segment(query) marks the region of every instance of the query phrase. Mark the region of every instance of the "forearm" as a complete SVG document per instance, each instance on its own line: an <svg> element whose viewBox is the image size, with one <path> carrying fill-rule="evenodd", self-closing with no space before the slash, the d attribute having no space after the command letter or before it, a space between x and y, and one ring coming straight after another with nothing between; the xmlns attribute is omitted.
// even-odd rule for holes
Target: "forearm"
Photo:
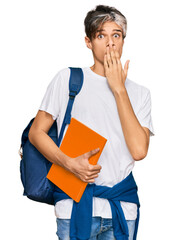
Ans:
<svg viewBox="0 0 173 240"><path fill-rule="evenodd" d="M117 107L122 128L126 143L131 154L134 159L137 160L144 158L147 151L147 136L144 130L140 124L134 112L127 92L125 87L124 87L118 91L114 91L114 94L117 105Z"/></svg>
<svg viewBox="0 0 173 240"><path fill-rule="evenodd" d="M55 164L59 165L68 170L69 170L69 164L70 157L69 157L63 153L60 149L48 135L43 131L39 130L38 131L34 130L36 131L29 132L29 140L46 159Z"/></svg>

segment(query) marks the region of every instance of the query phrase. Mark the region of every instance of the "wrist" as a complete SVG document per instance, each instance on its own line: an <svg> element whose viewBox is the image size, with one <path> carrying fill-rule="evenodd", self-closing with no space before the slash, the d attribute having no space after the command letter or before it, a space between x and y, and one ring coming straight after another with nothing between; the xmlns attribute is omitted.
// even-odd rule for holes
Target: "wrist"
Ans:
<svg viewBox="0 0 173 240"><path fill-rule="evenodd" d="M70 167L71 158L65 154L59 149L58 150L56 156L57 161L56 161L58 165L59 165L67 170L69 170L71 166Z"/></svg>
<svg viewBox="0 0 173 240"><path fill-rule="evenodd" d="M121 86L113 90L113 93L115 97L117 97L125 93L126 91L126 90L125 86Z"/></svg>
<svg viewBox="0 0 173 240"><path fill-rule="evenodd" d="M64 168L69 171L72 172L73 164L73 158L71 158L66 155L66 158L64 164Z"/></svg>

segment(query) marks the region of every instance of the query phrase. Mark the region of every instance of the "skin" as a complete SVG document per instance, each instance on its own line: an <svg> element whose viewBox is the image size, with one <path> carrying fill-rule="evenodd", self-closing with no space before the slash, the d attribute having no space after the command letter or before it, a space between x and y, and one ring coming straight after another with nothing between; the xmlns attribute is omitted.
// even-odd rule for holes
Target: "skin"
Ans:
<svg viewBox="0 0 173 240"><path fill-rule="evenodd" d="M104 31L97 33L95 37L91 41L86 35L85 42L88 48L92 50L94 61L94 65L90 69L99 75L106 77L111 90L115 98L123 132L127 146L134 160L141 160L146 157L149 145L149 129L141 126L134 112L127 92L125 87L125 83L127 76L129 65L129 60L127 60L123 69L121 62L121 58L124 42L123 35L123 31L121 27L114 22L105 22L101 27ZM97 29L100 30L100 28ZM116 29L116 31L113 30Z"/></svg>

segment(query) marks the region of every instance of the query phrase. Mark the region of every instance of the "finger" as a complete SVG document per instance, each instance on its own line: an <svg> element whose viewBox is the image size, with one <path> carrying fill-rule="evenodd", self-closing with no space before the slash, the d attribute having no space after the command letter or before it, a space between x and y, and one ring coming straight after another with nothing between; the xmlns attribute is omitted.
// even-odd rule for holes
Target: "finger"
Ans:
<svg viewBox="0 0 173 240"><path fill-rule="evenodd" d="M107 70L109 66L108 67L107 57L106 59L106 54L105 52L104 59L104 64L105 70Z"/></svg>
<svg viewBox="0 0 173 240"><path fill-rule="evenodd" d="M129 66L129 64L130 60L127 60L124 66L124 71L125 79L126 79Z"/></svg>
<svg viewBox="0 0 173 240"><path fill-rule="evenodd" d="M95 181L95 179L92 179L85 182L91 183L94 183Z"/></svg>
<svg viewBox="0 0 173 240"><path fill-rule="evenodd" d="M94 171L90 170L89 172L88 170L86 177L91 178L93 178L100 173L100 169L99 171Z"/></svg>
<svg viewBox="0 0 173 240"><path fill-rule="evenodd" d="M120 60L120 56L118 52L119 51L115 51L115 57L118 65L122 68L121 61Z"/></svg>
<svg viewBox="0 0 173 240"><path fill-rule="evenodd" d="M114 44L113 47L114 53L116 50L116 46Z"/></svg>
<svg viewBox="0 0 173 240"><path fill-rule="evenodd" d="M114 50L112 49L110 53L112 61L113 64L117 64L117 63Z"/></svg>
<svg viewBox="0 0 173 240"><path fill-rule="evenodd" d="M113 49L115 61L118 65L117 58L117 54L116 56L117 52L116 48L117 47L113 46Z"/></svg>
<svg viewBox="0 0 173 240"><path fill-rule="evenodd" d="M90 165L89 169L90 167L89 171L93 173L91 174L96 174L100 172L102 168L101 165L95 164L97 165L94 165L90 164Z"/></svg>
<svg viewBox="0 0 173 240"><path fill-rule="evenodd" d="M110 46L109 49L109 53L112 65L114 63L116 63L116 59L114 55L114 50L112 46Z"/></svg>
<svg viewBox="0 0 173 240"><path fill-rule="evenodd" d="M87 177L87 180L90 180L98 177L99 175L95 173L92 174Z"/></svg>
<svg viewBox="0 0 173 240"><path fill-rule="evenodd" d="M111 63L110 64L110 60L108 58L108 54L106 52L105 56L105 60L107 68L109 68Z"/></svg>
<svg viewBox="0 0 173 240"><path fill-rule="evenodd" d="M96 178L100 175L97 173L92 174L90 177L92 178Z"/></svg>
<svg viewBox="0 0 173 240"><path fill-rule="evenodd" d="M107 61L109 66L109 68L112 63L111 55L110 54L109 47L110 46L106 47L106 54L107 52L106 57Z"/></svg>

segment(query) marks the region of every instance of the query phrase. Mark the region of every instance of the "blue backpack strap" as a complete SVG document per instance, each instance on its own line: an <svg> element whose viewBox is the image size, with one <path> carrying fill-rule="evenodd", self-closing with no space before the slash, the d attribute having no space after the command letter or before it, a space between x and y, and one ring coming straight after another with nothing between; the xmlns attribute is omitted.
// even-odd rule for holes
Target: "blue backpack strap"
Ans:
<svg viewBox="0 0 173 240"><path fill-rule="evenodd" d="M66 124L70 124L71 118L71 114L72 108L74 101L75 97L80 91L82 87L83 83L83 72L81 68L68 67L70 68L70 72L69 89L69 99L66 111L63 122L61 129L60 134L58 138L58 146L59 148L62 139Z"/></svg>

